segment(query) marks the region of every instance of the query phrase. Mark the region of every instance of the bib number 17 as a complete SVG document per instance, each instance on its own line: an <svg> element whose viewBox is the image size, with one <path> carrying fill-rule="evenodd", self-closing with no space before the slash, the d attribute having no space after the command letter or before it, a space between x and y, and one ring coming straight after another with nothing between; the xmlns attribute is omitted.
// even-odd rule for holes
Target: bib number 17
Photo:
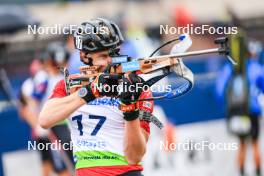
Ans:
<svg viewBox="0 0 264 176"><path fill-rule="evenodd" d="M105 116L89 115L89 119L92 119L99 120L94 129L92 130L91 135L94 136L97 134L103 125L106 119L106 117ZM77 121L77 124L80 136L83 136L83 125L82 123L83 117L82 115L78 115L73 117L72 116L72 121Z"/></svg>

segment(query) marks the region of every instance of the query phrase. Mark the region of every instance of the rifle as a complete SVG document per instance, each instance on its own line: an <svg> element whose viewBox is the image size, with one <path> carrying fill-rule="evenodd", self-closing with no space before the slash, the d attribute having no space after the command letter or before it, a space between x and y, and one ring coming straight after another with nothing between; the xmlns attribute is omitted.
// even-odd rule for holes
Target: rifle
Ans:
<svg viewBox="0 0 264 176"><path fill-rule="evenodd" d="M230 60L232 64L237 64L229 55L230 51L229 50L228 41L228 37L222 37L215 40L215 44L221 45L217 48L194 51L189 52L185 52L190 46L192 42L188 42L187 47L182 47L181 51L171 51L171 54L167 55L157 56L152 56L154 53L149 57L134 59L126 55L119 55L112 57L112 64L108 66L104 72L105 73L109 74L117 79L121 79L123 74L129 72L133 72L140 71L139 76L143 78L146 82L144 84L150 87L158 81L172 73L176 74L178 81L180 79L178 88L171 91L161 96L154 97L150 99L140 99L139 101L163 99L166 98L170 99L179 97L185 94L191 90L193 86L194 82L193 78L193 74L189 68L184 65L182 58L187 58L185 57L200 55L216 53L216 54L225 55ZM90 81L100 73L97 66L81 66L80 69L80 74L74 74L70 75L66 67L63 70L65 81L67 94L74 92L81 87L90 83ZM188 35L185 34L174 40L173 41L180 40L179 44L183 43L187 41L191 41ZM165 44L167 44L172 41L170 41Z"/></svg>

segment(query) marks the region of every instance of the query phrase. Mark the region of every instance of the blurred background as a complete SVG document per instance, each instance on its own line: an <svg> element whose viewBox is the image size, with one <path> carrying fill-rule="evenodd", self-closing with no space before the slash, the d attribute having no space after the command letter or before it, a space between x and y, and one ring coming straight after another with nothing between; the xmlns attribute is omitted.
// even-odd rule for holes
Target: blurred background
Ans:
<svg viewBox="0 0 264 176"><path fill-rule="evenodd" d="M258 125L250 124L251 128L258 128L258 134L256 138L250 136L241 142L241 133L230 133L229 126L230 109L230 95L225 92L233 92L228 87L228 82L236 72L228 60L224 57L216 55L207 55L185 58L184 63L193 71L195 84L193 89L186 96L173 100L156 101L155 113L165 124L165 130L159 130L155 126L151 127L151 135L147 153L144 159L144 175L149 176L161 175L176 176L231 176L247 174L251 176L260 175L260 171L263 166L260 162L259 157L264 155L263 122L261 118L264 107L263 88L261 80L264 75L264 54L263 50L264 34L264 1L258 0L245 1L237 0L122 0L83 1L75 0L70 1L62 0L53 1L47 0L0 0L0 59L1 79L0 94L0 175L9 176L17 175L22 176L35 176L42 175L41 166L41 159L38 151L27 151L28 141L33 140L30 125L21 115L21 103L22 85L27 78L36 76L32 65L32 61L41 60L42 54L51 42L61 42L66 46L69 57L68 63L71 73L76 73L78 64L73 60L79 60L77 51L74 50L71 36L65 35L42 34L40 35L28 34L28 25L37 25L38 27L59 25L63 26L76 25L93 18L102 17L115 21L121 28L126 40L120 51L135 58L147 56L161 44L177 36L168 34L160 35L160 25L166 25L179 27L191 24L198 26L205 24L216 27L223 26L236 26L243 32L239 37L235 38L231 44L231 56L240 63L242 78L247 78L247 60L253 57L259 71L257 81L253 82L249 81L244 87L244 92L251 92L251 87L258 87L258 93L253 95L259 102ZM201 151L190 150L186 151L165 151L160 149L160 141L167 141L171 143L183 143L189 141L196 143L206 140L215 143L221 142L242 144L246 143L251 144L245 150L221 151L205 149ZM202 35L191 35L193 44L189 51L216 47L213 40L220 35L206 33ZM237 97L246 96L247 104L251 97L251 93L238 93ZM159 54L168 54L172 44L160 50ZM229 69L229 76L224 72ZM248 108L241 105L241 109ZM256 141L260 141L257 146ZM245 161L244 165L241 160Z"/></svg>

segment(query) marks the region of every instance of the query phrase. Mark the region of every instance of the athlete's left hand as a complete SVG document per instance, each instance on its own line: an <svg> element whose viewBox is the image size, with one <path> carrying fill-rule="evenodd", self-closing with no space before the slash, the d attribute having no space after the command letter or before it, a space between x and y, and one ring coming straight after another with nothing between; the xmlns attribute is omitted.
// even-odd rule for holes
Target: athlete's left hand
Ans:
<svg viewBox="0 0 264 176"><path fill-rule="evenodd" d="M135 73L133 72L129 73L126 73L123 78L122 81L122 89L119 95L119 96L121 103L120 108L122 112L123 110L124 118L125 120L130 121L135 119L138 118L138 112L139 114L138 105L138 100L143 90L144 80Z"/></svg>

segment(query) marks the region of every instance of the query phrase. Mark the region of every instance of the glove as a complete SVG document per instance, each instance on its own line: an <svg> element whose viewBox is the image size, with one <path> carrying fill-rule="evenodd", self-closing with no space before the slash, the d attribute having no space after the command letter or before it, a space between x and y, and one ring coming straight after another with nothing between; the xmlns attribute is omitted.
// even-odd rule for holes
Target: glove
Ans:
<svg viewBox="0 0 264 176"><path fill-rule="evenodd" d="M138 76L138 75L133 72L131 73L126 73L122 79L122 90L119 95L120 100L121 102L120 106L120 110L123 111L124 119L128 121L131 121L137 118L138 118L139 113L138 104L138 100L143 90L144 80Z"/></svg>
<svg viewBox="0 0 264 176"><path fill-rule="evenodd" d="M87 85L82 87L82 89L86 89L87 92L85 96L81 96L87 103L95 99L96 98L104 96L112 97L118 95L118 90L117 92L119 80L118 82L119 77L116 75L104 74L102 73L96 77L92 82Z"/></svg>

